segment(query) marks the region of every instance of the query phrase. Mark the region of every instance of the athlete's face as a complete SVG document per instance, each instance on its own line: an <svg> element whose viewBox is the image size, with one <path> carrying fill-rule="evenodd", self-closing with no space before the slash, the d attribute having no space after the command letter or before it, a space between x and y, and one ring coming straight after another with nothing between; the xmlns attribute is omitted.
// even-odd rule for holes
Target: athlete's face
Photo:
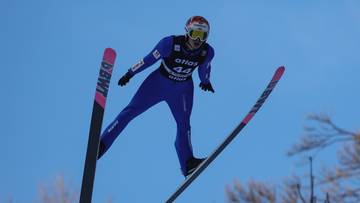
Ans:
<svg viewBox="0 0 360 203"><path fill-rule="evenodd" d="M200 46L204 43L198 38L195 40L194 40L189 37L188 38L188 44L190 45L189 48L193 50L196 49L200 48Z"/></svg>

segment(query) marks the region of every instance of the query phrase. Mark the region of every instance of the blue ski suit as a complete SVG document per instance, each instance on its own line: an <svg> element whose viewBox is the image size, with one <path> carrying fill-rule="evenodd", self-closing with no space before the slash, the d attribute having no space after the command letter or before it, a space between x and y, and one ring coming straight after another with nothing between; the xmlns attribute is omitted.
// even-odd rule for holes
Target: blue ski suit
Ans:
<svg viewBox="0 0 360 203"><path fill-rule="evenodd" d="M211 60L214 58L214 50L209 44L205 43L198 49L190 52L185 46L185 36L181 35L179 36L169 36L162 39L149 54L128 70L130 74L134 75L149 67L161 59L161 64L159 68L154 71L145 79L128 105L120 112L116 118L105 130L101 136L101 141L105 147L106 152L117 137L131 120L159 102L164 101L167 103L177 124L177 132L175 146L179 160L182 172L186 174L186 161L193 157L193 152L191 142L190 119L193 103L193 95L194 87L192 79L192 73L198 66L198 71L199 77L202 83L206 84L210 83Z"/></svg>

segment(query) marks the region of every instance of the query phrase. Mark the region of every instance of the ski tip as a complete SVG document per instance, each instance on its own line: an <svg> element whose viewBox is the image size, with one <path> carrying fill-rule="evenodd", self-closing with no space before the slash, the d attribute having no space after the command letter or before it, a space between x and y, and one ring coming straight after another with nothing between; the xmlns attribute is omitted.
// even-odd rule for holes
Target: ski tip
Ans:
<svg viewBox="0 0 360 203"><path fill-rule="evenodd" d="M279 66L274 75L273 80L279 80L283 74L285 70L285 67L283 66Z"/></svg>
<svg viewBox="0 0 360 203"><path fill-rule="evenodd" d="M283 71L285 71L285 67L283 66L279 66L281 67L278 67L277 71L285 72Z"/></svg>
<svg viewBox="0 0 360 203"><path fill-rule="evenodd" d="M104 52L103 59L111 64L114 64L116 56L116 51L114 49L110 48L106 48Z"/></svg>

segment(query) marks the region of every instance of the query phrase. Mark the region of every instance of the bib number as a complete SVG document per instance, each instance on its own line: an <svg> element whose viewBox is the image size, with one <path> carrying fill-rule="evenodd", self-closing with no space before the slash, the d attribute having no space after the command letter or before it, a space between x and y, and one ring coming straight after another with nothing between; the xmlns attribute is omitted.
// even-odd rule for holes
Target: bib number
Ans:
<svg viewBox="0 0 360 203"><path fill-rule="evenodd" d="M176 68L172 68L178 73L188 74L191 73L192 69L193 68L189 68L185 69L182 67L174 67Z"/></svg>

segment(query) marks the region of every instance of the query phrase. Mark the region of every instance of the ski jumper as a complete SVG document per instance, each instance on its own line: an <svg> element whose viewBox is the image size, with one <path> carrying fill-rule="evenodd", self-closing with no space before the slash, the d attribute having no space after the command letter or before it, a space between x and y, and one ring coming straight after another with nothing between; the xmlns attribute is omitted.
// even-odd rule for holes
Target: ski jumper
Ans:
<svg viewBox="0 0 360 203"><path fill-rule="evenodd" d="M192 73L198 66L198 71L199 77L202 83L207 84L210 82L211 61L214 56L214 50L209 44L205 43L198 49L190 52L185 45L185 36L169 36L162 39L149 54L127 71L131 74L134 75L149 67L161 59L161 64L159 68L154 71L145 79L128 105L121 111L113 122L106 128L101 137L101 141L105 147L106 152L117 137L131 120L159 102L164 101L167 103L177 124L177 133L175 142L175 146L179 160L182 172L186 173L186 161L194 156L191 143L190 119L193 103L193 95L194 87L192 79Z"/></svg>

